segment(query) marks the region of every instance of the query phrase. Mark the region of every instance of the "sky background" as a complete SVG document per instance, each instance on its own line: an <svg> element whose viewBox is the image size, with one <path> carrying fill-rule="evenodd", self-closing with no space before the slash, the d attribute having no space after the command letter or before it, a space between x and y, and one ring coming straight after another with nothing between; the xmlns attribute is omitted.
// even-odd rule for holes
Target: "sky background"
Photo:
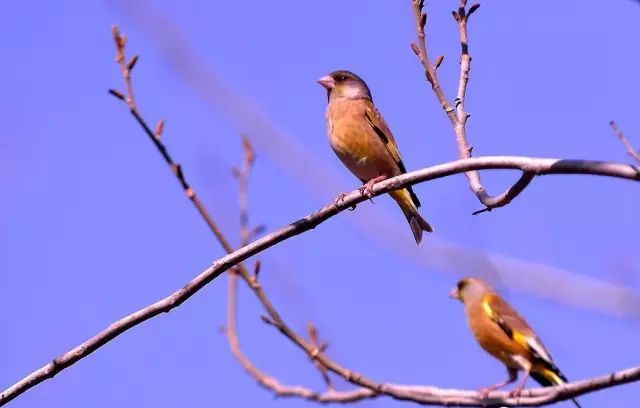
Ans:
<svg viewBox="0 0 640 408"><path fill-rule="evenodd" d="M128 36L128 52L141 55L133 76L138 105L149 122L166 119L164 140L215 218L234 241L238 239L236 186L229 170L241 157L239 134L246 131L256 146L258 159L250 184L251 220L274 229L309 213L358 185L327 145L324 118L326 95L315 79L335 69L347 68L364 77L399 144L407 168L413 169L454 159L457 154L450 124L438 105L408 44L416 37L409 1L369 2L336 0L323 2L79 1L5 3L0 18L3 87L0 93L0 286L0 388L5 388L122 317L178 289L223 254L159 156L121 102L106 94L109 87L122 88L110 28L116 22ZM330 357L379 381L475 389L504 379L504 368L479 348L468 331L461 306L446 296L459 277L498 270L507 298L528 318L569 378L581 379L640 364L638 319L607 311L586 310L534 295L532 273L521 277L488 262L459 262L459 253L479 253L551 266L640 292L639 187L627 181L581 176L551 176L538 179L511 205L487 214L471 216L480 206L461 175L416 186L425 214L438 231L418 249L402 216L388 197L381 197L263 253L261 281L290 326L301 331L310 320L330 343ZM637 74L640 6L631 0L518 3L503 1L485 2L469 24L473 64L468 94L468 135L476 155L512 154L629 162L629 158L607 125L614 118L636 146L640 145L640 79ZM14 407L211 406L299 407L313 404L298 400L277 400L245 374L230 354L219 329L225 320L226 281L220 277L179 308L132 329L87 358L11 402ZM322 390L322 380L303 354L276 331L260 322L260 304L241 286L239 335L245 351L259 368L285 382ZM428 40L431 56L446 55L439 71L443 87L451 98L458 76L458 34L450 13L457 1L429 2ZM623 406L640 402L640 383L581 397L584 408ZM518 176L509 172L484 172L484 182L496 194ZM363 407L401 406L399 402L383 399L358 403Z"/></svg>

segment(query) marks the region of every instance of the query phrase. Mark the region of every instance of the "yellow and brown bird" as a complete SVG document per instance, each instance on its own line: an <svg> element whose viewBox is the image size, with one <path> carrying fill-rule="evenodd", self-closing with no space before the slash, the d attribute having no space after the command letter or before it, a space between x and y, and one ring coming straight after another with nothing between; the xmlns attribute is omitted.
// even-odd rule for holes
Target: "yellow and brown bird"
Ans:
<svg viewBox="0 0 640 408"><path fill-rule="evenodd" d="M459 281L450 294L452 298L460 300L464 305L465 312L470 329L478 342L486 351L506 365L509 377L507 380L481 390L481 395L486 396L488 392L496 390L516 381L520 370L524 371L524 375L518 386L511 394L519 395L524 387L526 380L530 376L542 386L552 386L567 383L567 379L555 364L549 353L533 330L521 316L485 282L478 278L466 278ZM576 406L580 408L579 402L573 399Z"/></svg>
<svg viewBox="0 0 640 408"><path fill-rule="evenodd" d="M370 197L372 187L376 182L405 173L406 169L403 163L394 137L373 102L370 90L364 81L354 73L344 70L338 70L317 80L328 92L328 105L326 111L327 128L330 144L336 154L346 167L364 183L360 191ZM419 214L420 201L410 186L389 193L398 204L409 223L417 244L421 243L423 231L433 232L432 226Z"/></svg>

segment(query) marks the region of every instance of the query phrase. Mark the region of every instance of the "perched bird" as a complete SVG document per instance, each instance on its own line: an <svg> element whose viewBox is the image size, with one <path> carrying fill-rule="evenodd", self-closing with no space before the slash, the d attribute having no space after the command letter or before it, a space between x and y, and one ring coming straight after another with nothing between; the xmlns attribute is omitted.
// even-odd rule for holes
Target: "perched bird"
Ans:
<svg viewBox="0 0 640 408"><path fill-rule="evenodd" d="M394 137L373 102L370 90L362 79L350 71L338 70L317 80L328 92L328 105L326 111L327 130L331 146L336 154L346 167L365 184L360 189L361 193L371 197L373 184L382 180L405 173L406 169L403 163ZM398 204L409 223L417 244L421 243L423 231L433 232L432 226L419 214L420 201L410 186L389 193Z"/></svg>
<svg viewBox="0 0 640 408"><path fill-rule="evenodd" d="M524 371L524 376L512 395L519 395L524 387L526 380L530 376L542 386L552 386L567 383L567 379L554 363L553 359L533 330L521 316L485 282L477 278L466 278L459 281L450 293L450 297L460 300L464 305L468 323L473 334L478 342L486 351L506 365L509 377L507 380L481 390L481 394L486 397L489 392L503 387L516 381L519 369ZM580 404L574 399L575 406L580 408Z"/></svg>

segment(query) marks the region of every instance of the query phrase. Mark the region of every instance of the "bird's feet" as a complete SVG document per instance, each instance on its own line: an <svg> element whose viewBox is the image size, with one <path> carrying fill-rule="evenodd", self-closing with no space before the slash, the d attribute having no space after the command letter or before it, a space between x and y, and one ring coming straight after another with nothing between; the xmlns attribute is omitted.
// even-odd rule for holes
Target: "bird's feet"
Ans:
<svg viewBox="0 0 640 408"><path fill-rule="evenodd" d="M374 202L372 201L373 193L373 187L376 183L385 179L386 179L386 176L381 175L374 178L365 183L363 186L358 189L361 194L366 197L371 201Z"/></svg>
<svg viewBox="0 0 640 408"><path fill-rule="evenodd" d="M478 392L480 396L481 399L487 399L490 393L497 390L501 389L509 383L509 381L505 381L487 387L481 388Z"/></svg>
<svg viewBox="0 0 640 408"><path fill-rule="evenodd" d="M486 387L478 390L478 392L480 399L484 400L488 398L490 392L494 390L490 387Z"/></svg>
<svg viewBox="0 0 640 408"><path fill-rule="evenodd" d="M509 397L512 398L516 398L520 397L523 391L523 387L519 387L509 392Z"/></svg>
<svg viewBox="0 0 640 408"><path fill-rule="evenodd" d="M490 393L493 391L497 390L502 387L502 384L498 384L496 385L491 386L487 387L484 387L478 390L478 393L481 399L487 399Z"/></svg>

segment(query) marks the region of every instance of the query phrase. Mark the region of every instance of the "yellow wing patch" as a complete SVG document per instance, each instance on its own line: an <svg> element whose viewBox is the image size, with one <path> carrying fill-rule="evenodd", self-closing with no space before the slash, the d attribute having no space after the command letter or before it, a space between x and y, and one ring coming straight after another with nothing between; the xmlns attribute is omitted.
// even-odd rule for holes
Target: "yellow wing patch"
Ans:
<svg viewBox="0 0 640 408"><path fill-rule="evenodd" d="M528 337L507 325L503 318L496 312L491 308L491 303L496 295L494 294L488 294L483 297L482 306L485 312L493 321L497 323L500 328L504 331L507 336L526 349L530 348L529 340Z"/></svg>
<svg viewBox="0 0 640 408"><path fill-rule="evenodd" d="M548 369L544 369L543 371L543 375L553 383L557 385L563 384L566 382L565 381L552 371Z"/></svg>

